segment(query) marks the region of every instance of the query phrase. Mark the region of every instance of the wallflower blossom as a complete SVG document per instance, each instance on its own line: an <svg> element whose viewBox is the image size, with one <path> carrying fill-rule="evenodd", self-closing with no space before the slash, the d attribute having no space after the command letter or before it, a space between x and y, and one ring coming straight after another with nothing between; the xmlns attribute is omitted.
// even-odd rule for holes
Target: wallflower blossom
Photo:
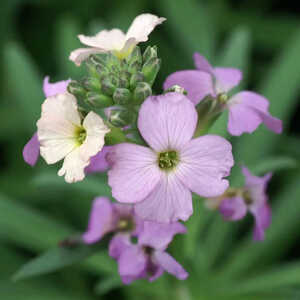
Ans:
<svg viewBox="0 0 300 300"><path fill-rule="evenodd" d="M195 52L194 60L197 70L186 70L173 73L167 78L164 84L164 89L167 89L174 85L180 85L187 91L189 99L196 105L209 95L220 100L229 111L228 130L231 135L238 136L245 132L250 133L256 130L261 123L264 123L268 128L276 133L281 133L282 129L282 124L281 120L271 116L268 110L269 106L268 100L264 97L256 93L249 91L244 91L240 92L228 99L227 93L233 88L238 85L242 78L242 73L238 69L230 68L221 68L219 67L213 68L205 58L199 54Z"/></svg>
<svg viewBox="0 0 300 300"><path fill-rule="evenodd" d="M154 15L150 14L141 14L135 18L125 35L120 29L104 30L101 31L94 36L90 37L89 36L79 35L78 37L81 43L92 48L80 48L76 50L72 51L69 58L78 66L91 54L111 51L117 56L122 59L129 55L133 49L135 45L141 42L144 42L148 40L148 35L153 31L156 26L160 24L166 20L165 18L160 18Z"/></svg>
<svg viewBox="0 0 300 300"><path fill-rule="evenodd" d="M219 208L220 213L222 214L225 220L235 221L242 219L246 215L248 211L253 215L255 219L254 236L254 240L264 240L264 233L265 229L269 227L271 220L271 211L269 206L267 202L268 198L266 192L267 184L273 174L269 173L262 177L258 177L251 174L249 170L245 167L243 167L242 171L245 177L245 185L243 189L234 193L227 195L227 197L225 192L225 198L221 202Z"/></svg>
<svg viewBox="0 0 300 300"><path fill-rule="evenodd" d="M115 244L118 244L119 254L117 258L119 273L124 284L128 284L135 280L143 278L148 278L149 281L153 281L162 275L164 271L166 271L181 280L187 279L188 274L178 262L170 255L166 251L167 246L172 240L175 234L187 232L186 231L185 227L179 222L168 224L149 222L145 222L142 232L139 235L137 244L132 244L129 239L122 236L118 236L115 241Z"/></svg>
<svg viewBox="0 0 300 300"><path fill-rule="evenodd" d="M125 204L113 203L106 197L97 197L93 202L87 231L82 235L83 241L87 244L91 244L100 241L105 234L113 232L118 236L121 235L130 237L131 236L135 236L142 230L143 226L143 222L140 218L135 215L134 210L132 205ZM116 255L113 248L111 256L115 257ZM111 240L112 244L114 243L114 239ZM114 245L111 246L114 248Z"/></svg>
<svg viewBox="0 0 300 300"><path fill-rule="evenodd" d="M40 145L38 140L37 133L35 133L32 137L27 143L24 147L23 152L23 157L25 162L32 166L34 166L36 163L39 157L40 153ZM66 92L68 84L70 80L56 82L54 83L50 83L49 80L49 76L48 76L44 78L43 85L43 91L45 95L46 98L53 96L57 94Z"/></svg>
<svg viewBox="0 0 300 300"><path fill-rule="evenodd" d="M96 155L103 148L105 134L109 132L108 128L104 123L101 117L93 112L89 112L82 122L81 117L78 111L76 100L74 96L67 92L47 98L43 103L41 117L37 123L38 131L37 133L40 144L40 149L41 155L49 165L64 159L63 165L57 174L61 176L65 175L65 180L70 183L82 180L85 176L84 169L90 164L90 158Z"/></svg>
<svg viewBox="0 0 300 300"><path fill-rule="evenodd" d="M214 197L222 194L228 188L228 181L222 178L228 176L233 164L233 160L230 143L220 136L208 135L192 139L197 123L197 113L192 102L181 93L169 93L164 95L148 97L140 109L138 120L138 128L142 136L151 148L134 144L124 143L115 145L108 157L112 166L108 173L109 179L109 184L112 188L112 194L117 201L125 203L136 203L135 210L140 217L147 220L161 222L174 222L180 219L186 221L193 212L191 191L205 197Z"/></svg>

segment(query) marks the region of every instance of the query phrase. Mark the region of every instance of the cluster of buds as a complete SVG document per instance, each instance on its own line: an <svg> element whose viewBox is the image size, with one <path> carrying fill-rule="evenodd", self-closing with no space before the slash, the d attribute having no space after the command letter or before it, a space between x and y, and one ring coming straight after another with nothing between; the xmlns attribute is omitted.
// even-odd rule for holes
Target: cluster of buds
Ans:
<svg viewBox="0 0 300 300"><path fill-rule="evenodd" d="M152 95L152 87L160 67L161 61L157 56L157 46L147 47L142 55L140 47L136 46L128 57L121 60L111 53L101 53L92 55L84 62L88 70L89 76L79 81L72 81L68 87L68 91L76 97L83 111L96 110L110 107L114 107L106 111L109 122L116 127L123 127L132 124L136 120L138 108L148 96Z"/></svg>

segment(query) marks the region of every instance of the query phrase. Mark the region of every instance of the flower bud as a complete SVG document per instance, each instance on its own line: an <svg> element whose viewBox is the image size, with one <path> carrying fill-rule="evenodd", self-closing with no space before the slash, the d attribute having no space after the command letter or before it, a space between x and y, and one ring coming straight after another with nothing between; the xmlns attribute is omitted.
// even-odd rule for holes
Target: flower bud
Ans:
<svg viewBox="0 0 300 300"><path fill-rule="evenodd" d="M98 108L104 108L112 106L114 104L111 97L101 94L94 92L88 92L85 100L91 107Z"/></svg>
<svg viewBox="0 0 300 300"><path fill-rule="evenodd" d="M152 94L152 90L150 85L146 82L138 82L136 88L135 88L133 97L136 104L141 104L146 98Z"/></svg>
<svg viewBox="0 0 300 300"><path fill-rule="evenodd" d="M143 61L146 62L152 58L157 58L157 47L155 46L148 46L144 52L143 55Z"/></svg>
<svg viewBox="0 0 300 300"><path fill-rule="evenodd" d="M90 74L90 76L97 78L99 78L99 73L97 69L97 65L96 65L88 59L88 60L85 61L85 65L87 69L89 74Z"/></svg>
<svg viewBox="0 0 300 300"><path fill-rule="evenodd" d="M113 96L113 100L116 104L121 105L125 105L129 103L132 97L131 93L128 89L124 88L117 88L114 93Z"/></svg>
<svg viewBox="0 0 300 300"><path fill-rule="evenodd" d="M137 72L141 70L142 64L139 62L137 61L132 62L131 64L129 64L128 68L128 72L132 73L130 74L135 74Z"/></svg>
<svg viewBox="0 0 300 300"><path fill-rule="evenodd" d="M77 81L71 81L68 85L67 89L69 93L75 95L73 96L81 98L85 97L87 92L85 88Z"/></svg>
<svg viewBox="0 0 300 300"><path fill-rule="evenodd" d="M128 61L129 65L135 62L136 62L141 65L142 63L142 57L140 48L137 45L132 51L128 59Z"/></svg>
<svg viewBox="0 0 300 300"><path fill-rule="evenodd" d="M116 85L113 84L111 78L107 76L106 77L102 79L101 84L102 84L101 88L104 94L109 95L107 96L112 96L116 88Z"/></svg>
<svg viewBox="0 0 300 300"><path fill-rule="evenodd" d="M137 72L133 74L130 79L130 88L133 89L137 86L138 82L142 82L145 81L145 78L142 72Z"/></svg>
<svg viewBox="0 0 300 300"><path fill-rule="evenodd" d="M99 79L94 77L89 77L87 78L83 81L84 87L88 90L99 92L101 91L101 84Z"/></svg>
<svg viewBox="0 0 300 300"><path fill-rule="evenodd" d="M148 82L151 87L153 84L159 70L160 69L161 61L160 59L154 57L150 59L143 65L142 70L142 72L145 77L146 81Z"/></svg>
<svg viewBox="0 0 300 300"><path fill-rule="evenodd" d="M121 128L134 122L136 116L134 112L127 109L122 108L118 108L110 110L109 121L113 126Z"/></svg>

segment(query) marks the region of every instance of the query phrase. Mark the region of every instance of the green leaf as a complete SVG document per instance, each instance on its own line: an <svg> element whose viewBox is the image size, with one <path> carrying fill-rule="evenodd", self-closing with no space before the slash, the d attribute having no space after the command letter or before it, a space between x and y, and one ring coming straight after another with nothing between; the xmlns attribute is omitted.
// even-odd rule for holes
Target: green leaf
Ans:
<svg viewBox="0 0 300 300"><path fill-rule="evenodd" d="M13 280L17 281L40 275L41 275L56 271L73 264L79 262L84 259L94 254L99 250L99 247L94 247L83 245L73 247L59 247L52 249L32 260L27 263L20 268L13 277Z"/></svg>
<svg viewBox="0 0 300 300"><path fill-rule="evenodd" d="M44 99L44 96L42 90L42 82L41 77L37 70L37 69L29 55L26 52L18 43L9 43L4 46L4 60L3 60L7 83L10 93L15 98L15 109L20 109L23 113L25 127L32 132L34 132L36 127L35 123L39 117L41 108L41 104Z"/></svg>
<svg viewBox="0 0 300 300"><path fill-rule="evenodd" d="M99 295L103 295L107 293L116 288L118 288L122 286L123 284L121 281L120 277L116 274L115 276L111 276L106 278L102 278L97 284L95 287L95 293Z"/></svg>

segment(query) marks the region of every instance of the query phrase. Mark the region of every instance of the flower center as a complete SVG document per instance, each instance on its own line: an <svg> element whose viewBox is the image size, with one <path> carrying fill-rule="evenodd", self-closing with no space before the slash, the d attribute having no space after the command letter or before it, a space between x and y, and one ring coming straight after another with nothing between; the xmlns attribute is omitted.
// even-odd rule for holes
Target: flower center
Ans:
<svg viewBox="0 0 300 300"><path fill-rule="evenodd" d="M133 220L131 219L133 218L121 218L118 222L117 226L118 230L118 231L123 232L133 231L135 228L135 224Z"/></svg>
<svg viewBox="0 0 300 300"><path fill-rule="evenodd" d="M244 190L242 196L243 194L243 198L246 205L249 205L253 204L253 200L249 191L248 190Z"/></svg>
<svg viewBox="0 0 300 300"><path fill-rule="evenodd" d="M145 254L150 256L153 252L154 250L152 247L148 246L143 246L143 250Z"/></svg>
<svg viewBox="0 0 300 300"><path fill-rule="evenodd" d="M78 127L76 131L76 135L75 133L76 139L79 145L82 145L85 140L87 135L86 130L82 127Z"/></svg>
<svg viewBox="0 0 300 300"><path fill-rule="evenodd" d="M217 98L218 102L222 103L220 104L225 104L228 100L229 98L227 94L225 93L221 93L217 95Z"/></svg>
<svg viewBox="0 0 300 300"><path fill-rule="evenodd" d="M179 161L179 157L177 152L173 150L168 151L159 153L158 158L158 164L160 168L161 169L167 171L171 170L176 167Z"/></svg>

